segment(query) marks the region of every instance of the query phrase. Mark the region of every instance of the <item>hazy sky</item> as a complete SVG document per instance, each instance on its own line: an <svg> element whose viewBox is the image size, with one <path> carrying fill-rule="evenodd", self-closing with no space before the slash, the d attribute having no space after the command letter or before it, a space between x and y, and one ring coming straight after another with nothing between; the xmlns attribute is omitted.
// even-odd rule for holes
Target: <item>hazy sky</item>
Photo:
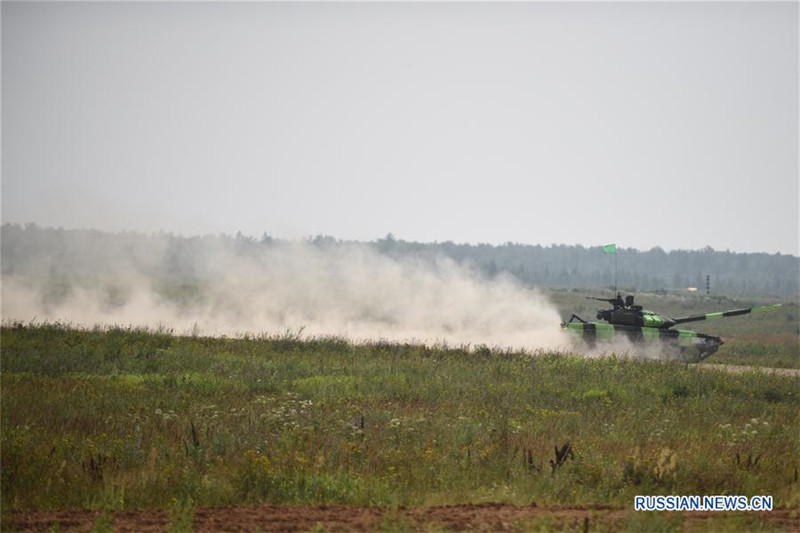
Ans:
<svg viewBox="0 0 800 533"><path fill-rule="evenodd" d="M2 221L68 227L169 231L186 234L227 232L292 238L318 234L369 241L391 232L398 238L424 241L618 244L625 247L712 248L798 254L798 3L444 3L14 3L2 1Z"/></svg>

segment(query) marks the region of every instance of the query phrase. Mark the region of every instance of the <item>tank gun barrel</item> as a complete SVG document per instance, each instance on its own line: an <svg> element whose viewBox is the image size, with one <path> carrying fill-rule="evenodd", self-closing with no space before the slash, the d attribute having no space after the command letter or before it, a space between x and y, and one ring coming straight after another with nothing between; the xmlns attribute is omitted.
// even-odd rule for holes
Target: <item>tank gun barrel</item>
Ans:
<svg viewBox="0 0 800 533"><path fill-rule="evenodd" d="M753 307L706 314L675 318L673 319L676 324L707 320L711 320L720 318L736 316L747 314L753 312L761 312L780 308L783 304L770 304L772 305L753 306Z"/></svg>

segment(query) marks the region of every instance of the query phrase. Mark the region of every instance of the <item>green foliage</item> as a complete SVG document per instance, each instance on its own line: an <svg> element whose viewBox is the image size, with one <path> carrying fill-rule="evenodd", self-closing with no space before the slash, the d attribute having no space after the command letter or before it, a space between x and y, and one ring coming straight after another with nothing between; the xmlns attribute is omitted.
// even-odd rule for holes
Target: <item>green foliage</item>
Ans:
<svg viewBox="0 0 800 533"><path fill-rule="evenodd" d="M632 533L636 533L644 531L651 533L664 533L679 532L683 531L682 517L680 513L658 512L635 512L629 514L625 523L625 530Z"/></svg>
<svg viewBox="0 0 800 533"><path fill-rule="evenodd" d="M756 372L732 374L667 362L580 358L559 354L528 355L487 349L383 343L350 343L334 338L303 339L299 334L241 338L177 337L164 332L125 328L76 330L57 324L2 327L0 440L3 510L91 508L107 511L147 507L169 508L171 529L178 531L190 528L193 507L262 502L400 506L492 501L549 504L611 503L630 506L635 494L772 494L777 506L800 504L797 419L800 403L797 378ZM670 530L672 523L639 517L655 528Z"/></svg>
<svg viewBox="0 0 800 533"><path fill-rule="evenodd" d="M192 528L194 513L194 503L191 498L179 501L173 498L170 509L169 522L167 530L170 533L183 533L192 532Z"/></svg>
<svg viewBox="0 0 800 533"><path fill-rule="evenodd" d="M94 523L91 530L92 533L113 533L114 530L111 524L111 513L107 510L103 510L99 515L97 519Z"/></svg>

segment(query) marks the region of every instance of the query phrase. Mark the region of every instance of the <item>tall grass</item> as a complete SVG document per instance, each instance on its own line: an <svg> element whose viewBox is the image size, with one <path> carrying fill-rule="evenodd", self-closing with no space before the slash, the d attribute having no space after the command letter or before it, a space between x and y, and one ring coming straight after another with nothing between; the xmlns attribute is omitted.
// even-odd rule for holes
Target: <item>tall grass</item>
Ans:
<svg viewBox="0 0 800 533"><path fill-rule="evenodd" d="M173 508L180 501L202 506L258 502L408 505L485 501L630 504L634 494L772 494L777 506L800 505L798 478L800 463L800 395L797 378L759 373L724 374L678 364L618 359L585 359L565 354L528 354L479 348L377 343L352 344L336 338L303 339L297 334L243 338L173 337L169 332L122 328L73 329L59 324L27 326L2 327L1 431L3 510L79 508L124 509L148 507Z"/></svg>
<svg viewBox="0 0 800 533"><path fill-rule="evenodd" d="M726 339L725 344L718 354L708 359L708 363L717 364L752 365L776 368L800 368L800 336L793 334L785 334L781 335L760 333L761 334L739 335Z"/></svg>

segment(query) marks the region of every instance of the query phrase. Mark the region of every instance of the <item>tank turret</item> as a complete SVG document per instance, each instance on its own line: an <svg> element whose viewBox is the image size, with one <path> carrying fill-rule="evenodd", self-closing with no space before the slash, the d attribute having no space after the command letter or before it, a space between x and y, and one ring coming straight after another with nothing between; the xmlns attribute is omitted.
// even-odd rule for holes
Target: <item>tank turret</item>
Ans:
<svg viewBox="0 0 800 533"><path fill-rule="evenodd" d="M590 345L605 341L613 342L617 338L621 336L632 342L650 341L676 348L686 361L688 353L695 362L704 359L715 353L723 343L722 338L692 331L671 329L675 325L691 322L744 315L753 312L760 312L780 308L781 304L764 305L733 310L674 318L643 309L640 305L635 304L633 295L627 295L624 300L619 292L614 298L586 297L588 299L606 302L613 308L599 310L595 317L602 322L588 322L573 314L569 321L562 323L562 328L582 334L583 339Z"/></svg>

